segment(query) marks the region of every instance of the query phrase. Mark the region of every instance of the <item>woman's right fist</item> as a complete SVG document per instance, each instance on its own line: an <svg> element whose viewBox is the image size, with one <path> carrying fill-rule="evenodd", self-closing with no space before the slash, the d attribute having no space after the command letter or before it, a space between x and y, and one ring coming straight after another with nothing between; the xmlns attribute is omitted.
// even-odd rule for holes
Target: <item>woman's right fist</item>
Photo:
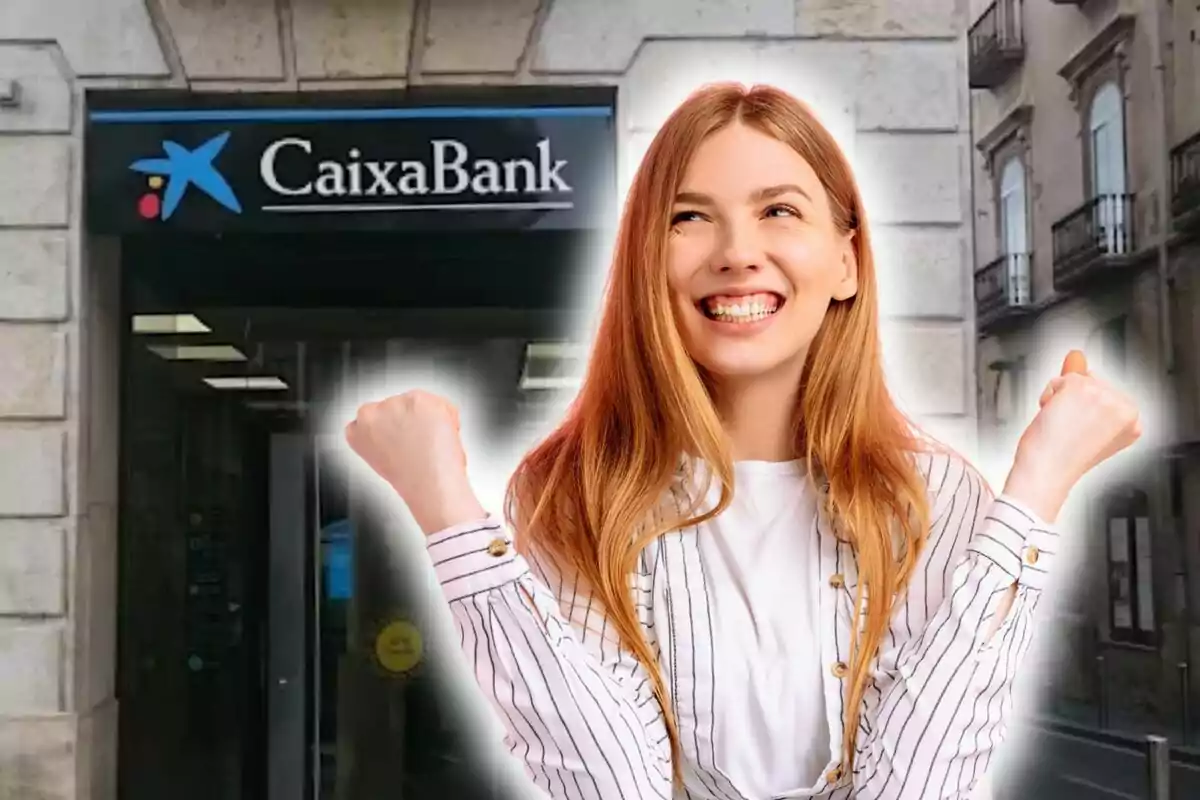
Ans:
<svg viewBox="0 0 1200 800"><path fill-rule="evenodd" d="M426 533L432 533L455 524L472 521L485 515L469 486L457 411L447 400L424 391L415 390L361 406L355 419L347 425L345 433L348 444L368 465L395 489Z"/></svg>

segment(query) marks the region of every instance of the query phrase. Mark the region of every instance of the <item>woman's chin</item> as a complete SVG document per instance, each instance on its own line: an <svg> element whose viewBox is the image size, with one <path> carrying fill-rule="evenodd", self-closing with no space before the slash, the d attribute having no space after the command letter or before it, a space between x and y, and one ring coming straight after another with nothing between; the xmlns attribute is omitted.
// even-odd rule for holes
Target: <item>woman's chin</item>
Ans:
<svg viewBox="0 0 1200 800"><path fill-rule="evenodd" d="M794 360L789 358L766 358L760 353L730 354L711 354L708 358L696 360L716 382L728 381L746 382L759 378L778 376L781 370ZM797 382L800 377L798 373L796 377Z"/></svg>

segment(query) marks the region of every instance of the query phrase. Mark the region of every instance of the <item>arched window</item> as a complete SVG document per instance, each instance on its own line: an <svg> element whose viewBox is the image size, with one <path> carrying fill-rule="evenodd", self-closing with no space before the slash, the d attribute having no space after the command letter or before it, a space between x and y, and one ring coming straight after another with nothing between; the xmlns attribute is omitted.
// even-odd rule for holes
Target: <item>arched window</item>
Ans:
<svg viewBox="0 0 1200 800"><path fill-rule="evenodd" d="M1097 237L1100 245L1110 254L1130 253L1132 241L1130 234L1131 209L1127 207L1126 166L1122 92L1114 81L1102 85L1093 96L1089 112L1089 138L1091 161L1090 167L1093 195L1096 201Z"/></svg>
<svg viewBox="0 0 1200 800"><path fill-rule="evenodd" d="M1030 299L1030 280L1026 180L1025 168L1019 157L1013 155L1005 163L1001 172L999 203L1001 238L1001 250L1006 258L1006 274L1009 302L1014 305L1027 303Z"/></svg>

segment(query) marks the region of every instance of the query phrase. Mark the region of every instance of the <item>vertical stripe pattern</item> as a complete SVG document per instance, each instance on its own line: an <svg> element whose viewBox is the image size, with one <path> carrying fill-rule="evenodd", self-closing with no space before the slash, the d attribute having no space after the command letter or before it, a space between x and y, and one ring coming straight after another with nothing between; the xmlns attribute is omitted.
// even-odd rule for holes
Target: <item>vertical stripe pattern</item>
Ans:
<svg viewBox="0 0 1200 800"><path fill-rule="evenodd" d="M1005 737L1018 675L1036 625L1035 610L1058 548L1057 532L1012 497L993 497L977 473L955 455L920 455L918 464L929 486L933 523L917 569L885 635L862 704L853 771L843 769L842 730L848 688L836 665L848 658L857 577L852 546L840 541L823 511L812 522L819 571L797 578L818 582L819 641L813 648L826 663L825 702L828 713L830 763L808 788L767 798L749 797L729 779L717 758L715 719L723 699L711 627L712 592L695 545L696 529L670 533L647 547L629 584L638 617L669 688L680 731L685 788L674 789L665 724L645 671L622 646L602 610L577 578L555 574L543 560L517 555L510 534L495 517L429 536L428 549L458 630L463 654L505 730L505 745L529 775L529 796L567 800L776 800L795 797L882 800L973 797ZM1017 596L994 635L984 636L1013 584ZM806 742L773 741L779 759L794 758Z"/></svg>

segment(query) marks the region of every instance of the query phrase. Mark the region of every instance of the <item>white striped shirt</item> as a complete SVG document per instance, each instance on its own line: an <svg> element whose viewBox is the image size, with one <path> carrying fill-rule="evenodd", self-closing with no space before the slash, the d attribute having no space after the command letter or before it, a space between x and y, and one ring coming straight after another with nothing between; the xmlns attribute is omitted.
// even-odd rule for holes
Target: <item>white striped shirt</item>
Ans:
<svg viewBox="0 0 1200 800"><path fill-rule="evenodd" d="M709 589L692 528L671 533L648 545L630 582L642 626L663 670L680 733L685 788L672 788L670 750L662 715L642 667L619 644L600 607L583 595L577 583L552 576L539 559L526 559L513 550L511 533L496 518L433 533L427 545L460 634L462 648L506 731L506 742L544 796L564 800L767 800L743 794L716 763L714 741L718 675L711 630ZM877 800L972 797L1006 733L1015 677L1028 646L1044 577L1057 549L1058 533L1023 505L1009 497L993 498L982 479L955 455L925 454L917 459L929 487L933 525L917 569L884 637L863 704L852 774L842 768L842 736L847 687L840 666L847 657L857 577L852 547L836 538L820 502L812 529L819 553L819 642L814 643L825 669L830 761L817 784L782 796ZM984 634L1013 582L1019 587L1008 615L990 640ZM802 746L780 740L778 747Z"/></svg>

